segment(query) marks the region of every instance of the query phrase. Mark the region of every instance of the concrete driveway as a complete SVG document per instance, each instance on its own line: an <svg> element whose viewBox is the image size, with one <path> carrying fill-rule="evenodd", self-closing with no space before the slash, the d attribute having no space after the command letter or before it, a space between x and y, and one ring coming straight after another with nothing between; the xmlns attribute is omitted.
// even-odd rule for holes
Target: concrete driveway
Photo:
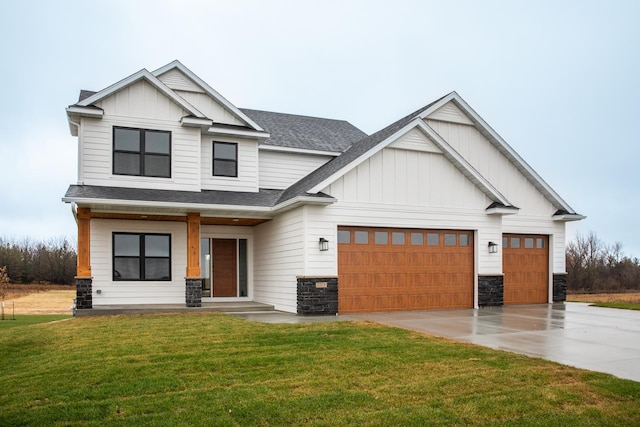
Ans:
<svg viewBox="0 0 640 427"><path fill-rule="evenodd" d="M264 314L246 314L241 316L251 320L282 323L296 323L313 321L366 320L417 331L423 333L541 358L584 369L609 373L621 378L640 381L640 311L592 307L581 303L566 303L482 308L477 310L461 310L380 313L316 317L297 316L282 313Z"/></svg>

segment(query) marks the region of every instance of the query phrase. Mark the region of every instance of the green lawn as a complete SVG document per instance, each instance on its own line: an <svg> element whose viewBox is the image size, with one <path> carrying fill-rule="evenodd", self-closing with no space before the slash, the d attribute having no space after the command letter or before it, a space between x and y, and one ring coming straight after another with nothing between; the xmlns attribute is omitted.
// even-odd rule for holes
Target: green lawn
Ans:
<svg viewBox="0 0 640 427"><path fill-rule="evenodd" d="M593 306L602 307L615 308L633 310L640 310L640 304L624 302L597 302L590 304Z"/></svg>
<svg viewBox="0 0 640 427"><path fill-rule="evenodd" d="M72 317L68 315L23 315L7 316L5 313L5 321L0 320L0 331L5 329L41 323L45 323L57 321L65 319L69 319Z"/></svg>
<svg viewBox="0 0 640 427"><path fill-rule="evenodd" d="M424 336L404 330L363 323L340 322L292 325L260 324L221 314L183 314L79 318L63 322L0 329L0 425L120 426L124 425L229 426L303 425L320 426L529 425L560 426L640 425L640 383L580 370L537 359Z"/></svg>

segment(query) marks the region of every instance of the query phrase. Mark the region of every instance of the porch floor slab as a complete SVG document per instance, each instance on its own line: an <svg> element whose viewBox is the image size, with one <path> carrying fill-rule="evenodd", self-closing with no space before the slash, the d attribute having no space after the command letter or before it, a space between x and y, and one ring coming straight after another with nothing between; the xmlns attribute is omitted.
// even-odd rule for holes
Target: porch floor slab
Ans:
<svg viewBox="0 0 640 427"><path fill-rule="evenodd" d="M78 309L76 313L76 317L109 315L130 314L163 313L190 312L213 312L240 313L273 312L275 308L271 305L255 302L203 302L200 307L188 307L184 304L151 304L129 305L107 305L95 306L91 309Z"/></svg>

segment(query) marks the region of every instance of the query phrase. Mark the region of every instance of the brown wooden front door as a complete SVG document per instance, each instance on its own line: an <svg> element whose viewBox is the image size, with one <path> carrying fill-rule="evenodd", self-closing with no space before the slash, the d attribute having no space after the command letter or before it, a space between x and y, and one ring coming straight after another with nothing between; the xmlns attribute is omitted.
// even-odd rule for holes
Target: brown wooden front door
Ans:
<svg viewBox="0 0 640 427"><path fill-rule="evenodd" d="M432 230L351 227L338 227L338 271L339 275L338 310L343 313L465 308L473 308L474 270L473 231Z"/></svg>
<svg viewBox="0 0 640 427"><path fill-rule="evenodd" d="M535 235L503 234L503 243L504 304L522 304L545 303L549 302L549 262L548 235Z"/></svg>
<svg viewBox="0 0 640 427"><path fill-rule="evenodd" d="M212 284L214 297L237 297L237 240L233 239L212 239L212 245L211 249L212 255Z"/></svg>

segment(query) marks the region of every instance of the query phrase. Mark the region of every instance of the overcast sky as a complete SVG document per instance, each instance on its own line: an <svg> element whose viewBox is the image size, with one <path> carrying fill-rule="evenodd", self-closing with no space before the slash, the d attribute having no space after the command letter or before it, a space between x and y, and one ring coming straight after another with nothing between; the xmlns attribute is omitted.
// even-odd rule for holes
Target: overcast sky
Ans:
<svg viewBox="0 0 640 427"><path fill-rule="evenodd" d="M0 104L0 237L46 239L66 236L75 241L76 229L69 206L60 201L69 184L77 182L77 140L69 134L64 107L75 103L80 89L99 90L143 68L153 70L177 58L239 108L243 107L347 120L369 134L455 89L570 205L589 219L568 225L569 237L594 230L605 243L622 242L625 254L640 257L640 167L640 145L638 135L640 87L640 1L407 1L399 0L377 1L189 1L185 0L63 1L3 0L0 13L1 81Z"/></svg>

